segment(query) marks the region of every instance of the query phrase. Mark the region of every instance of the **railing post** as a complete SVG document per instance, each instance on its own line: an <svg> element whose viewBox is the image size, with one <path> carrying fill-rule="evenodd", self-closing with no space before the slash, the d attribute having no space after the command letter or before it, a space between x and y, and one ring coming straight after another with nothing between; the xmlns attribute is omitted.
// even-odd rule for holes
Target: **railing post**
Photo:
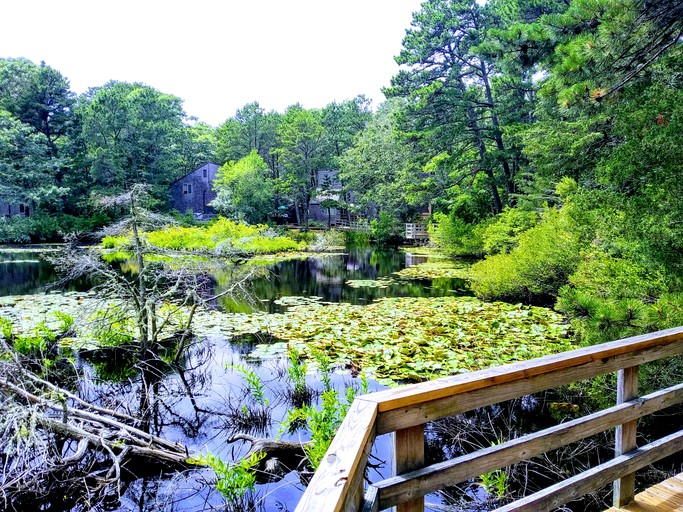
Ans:
<svg viewBox="0 0 683 512"><path fill-rule="evenodd" d="M394 433L394 452L395 462L394 466L396 475L412 470L424 467L424 425L420 425L406 429L398 430ZM396 508L396 512L424 512L424 497L419 497L400 504Z"/></svg>
<svg viewBox="0 0 683 512"><path fill-rule="evenodd" d="M638 378L639 366L636 366L619 370L617 374L617 405L638 397ZM637 424L637 419L617 426L615 440L615 456L619 456L636 448ZM633 501L635 493L635 473L631 473L614 482L613 499L614 506L618 508L626 505Z"/></svg>

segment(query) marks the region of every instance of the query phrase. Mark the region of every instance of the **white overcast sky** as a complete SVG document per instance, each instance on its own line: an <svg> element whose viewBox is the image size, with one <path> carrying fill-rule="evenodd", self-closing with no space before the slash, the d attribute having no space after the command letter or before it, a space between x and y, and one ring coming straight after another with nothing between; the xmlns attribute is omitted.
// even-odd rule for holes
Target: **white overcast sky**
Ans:
<svg viewBox="0 0 683 512"><path fill-rule="evenodd" d="M305 108L315 108L364 94L379 103L384 99L380 90L398 70L393 58L400 51L402 39L421 0L152 0L0 0L0 16L3 22L0 32L0 57L25 57L37 63L44 61L69 79L73 91L80 93L111 80L141 82L184 99L185 112L216 127L247 103L257 100L264 109L281 111L299 101Z"/></svg>

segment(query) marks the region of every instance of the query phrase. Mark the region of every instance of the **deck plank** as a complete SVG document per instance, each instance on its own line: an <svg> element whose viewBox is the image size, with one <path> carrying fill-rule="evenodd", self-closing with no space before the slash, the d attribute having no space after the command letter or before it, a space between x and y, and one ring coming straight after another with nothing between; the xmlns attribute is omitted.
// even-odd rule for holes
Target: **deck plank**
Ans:
<svg viewBox="0 0 683 512"><path fill-rule="evenodd" d="M683 511L683 472L647 489L637 495L632 503L620 508L612 507L605 512L678 512Z"/></svg>

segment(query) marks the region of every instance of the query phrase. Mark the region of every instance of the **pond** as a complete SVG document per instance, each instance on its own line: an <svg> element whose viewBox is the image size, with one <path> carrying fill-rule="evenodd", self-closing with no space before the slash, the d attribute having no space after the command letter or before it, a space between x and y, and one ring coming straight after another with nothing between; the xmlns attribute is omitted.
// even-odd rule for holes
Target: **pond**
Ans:
<svg viewBox="0 0 683 512"><path fill-rule="evenodd" d="M237 460L247 452L250 443L230 438L241 433L262 437L305 442L310 434L304 429L280 432L281 423L293 406L290 394L292 384L287 380L287 357L252 357L254 347L271 342L259 335L232 337L207 332L193 343L181 363L164 367L153 389L159 403L150 429L159 436L184 443L194 454L213 453L227 462ZM222 300L218 309L226 313L281 312L287 309L282 298L304 297L332 303L367 304L380 297L438 297L468 294L465 280L456 278L426 279L402 279L393 273L426 261L426 257L403 251L356 248L341 254L286 260L265 266L250 283L247 294ZM42 320L49 322L49 310L58 309L77 311L87 293L88 283L79 283L61 293L43 294L57 278L50 264L39 257L45 249L24 248L0 251L0 306L0 313L19 325ZM223 505L224 499L206 482L212 479L212 471L202 470L178 474L129 479L119 501L110 505L108 510L202 510ZM77 373L82 377L81 392L101 405L134 410L139 397L138 370L130 365L126 353L81 351L76 362ZM258 483L254 499L256 510L273 511L293 510L305 487L296 471L289 471L274 481ZM247 424L239 421L241 408L254 406L241 365L245 365L258 376L263 384L268 418L261 424ZM331 374L331 385L343 394L347 387L360 388L359 379L342 370ZM391 464L387 459L389 438L385 436L377 441L375 457L384 461L375 471L384 477L391 473ZM41 505L45 510L78 510L79 506L68 496L59 499L54 496ZM323 386L317 373L310 367L304 380L312 395L319 398ZM227 268L212 275L215 291L220 292L231 270ZM369 391L383 389L382 385L369 379ZM145 473L144 468L128 468L134 474Z"/></svg>
<svg viewBox="0 0 683 512"><path fill-rule="evenodd" d="M214 454L227 463L240 460L249 450L248 436L304 443L311 434L296 421L282 428L289 412L299 405L286 348L319 344L332 358L358 344L349 360L363 363L336 367L326 383L312 361L303 371L305 388L317 407L326 384L337 390L342 405L348 388L359 390L363 384L357 373L359 365L384 378L367 380L368 391L383 390L393 374L437 377L454 371L443 362L462 364L458 371L494 364L510 351L510 357L533 357L534 346L557 344L556 351L568 348L567 328L553 311L519 305L486 304L469 297L465 265L406 251L382 251L366 247L351 249L342 254L294 258L258 266L244 294L219 300L212 311L200 314L195 323L196 338L177 360L162 355L153 377L154 407L148 422L152 434L185 444L193 455ZM305 488L307 475L293 467L277 468L277 476L260 475L255 492L226 505L225 498L215 490L213 471L206 469L167 474L157 468L128 467L121 493L105 505L108 511L207 510L293 511ZM528 432L567 419L567 415L554 410L567 399L552 392L494 406L427 425L427 461L437 462L521 432ZM37 322L54 322L50 311L60 310L76 314L86 308L90 298L85 281L61 293L44 293L44 288L57 279L50 265L39 258L40 253L25 248L0 252L0 314L24 330ZM93 350L80 348L72 364L79 393L95 403L119 410L136 411L141 401L140 372L125 349ZM498 505L476 480L427 497L432 510L490 510ZM390 435L378 437L371 459L370 478L374 481L391 476ZM40 503L26 503L24 510L77 511L87 509L69 493L53 494ZM211 294L229 288L235 267L226 266L210 271ZM397 342L379 348L383 366L364 358L376 345L389 339ZM531 482L524 473L502 484L509 490ZM546 482L541 468L531 467L537 484ZM528 330L505 322L525 320ZM261 398L254 393L254 378L260 384ZM571 509L590 510L583 501ZM330 336L341 338L341 344L329 344ZM600 440L594 444L604 449L610 443ZM552 462L557 473L566 469ZM165 347L172 354L177 346ZM462 339L453 350L454 339Z"/></svg>

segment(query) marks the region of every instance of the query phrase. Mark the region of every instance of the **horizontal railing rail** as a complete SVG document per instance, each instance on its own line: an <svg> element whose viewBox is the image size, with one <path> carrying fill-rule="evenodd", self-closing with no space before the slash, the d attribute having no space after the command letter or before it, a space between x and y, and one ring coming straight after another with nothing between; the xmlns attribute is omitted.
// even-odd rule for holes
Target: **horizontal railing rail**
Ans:
<svg viewBox="0 0 683 512"><path fill-rule="evenodd" d="M642 447L636 448L636 425L638 419L675 404L683 403L683 383L637 398L638 368L645 363L683 354L683 327L681 327L488 369L383 391L358 397L353 404L297 507L296 512L347 511L378 511L397 505L397 512L424 511L424 496L443 488L522 461L612 428L617 427L615 458L546 489L501 508L499 512L550 510L615 481L614 505L621 506L633 499L635 471L683 449L683 430ZM424 425L428 422L611 372L618 372L617 405L589 415L485 449L437 464L424 465ZM394 432L395 476L369 485L366 493L363 487L366 463L377 435Z"/></svg>

